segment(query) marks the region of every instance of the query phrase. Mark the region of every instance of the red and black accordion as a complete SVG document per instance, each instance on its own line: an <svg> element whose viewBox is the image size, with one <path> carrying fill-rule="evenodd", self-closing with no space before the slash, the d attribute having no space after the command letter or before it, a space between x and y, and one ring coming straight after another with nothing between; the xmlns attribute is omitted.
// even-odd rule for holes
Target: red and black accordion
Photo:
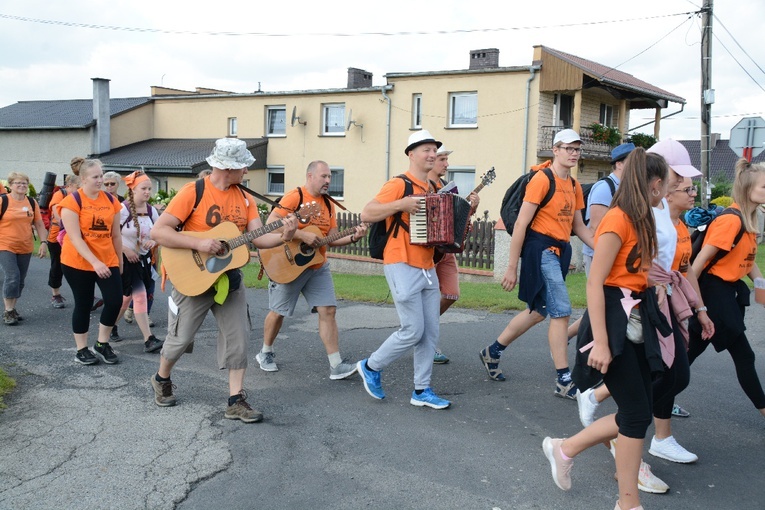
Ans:
<svg viewBox="0 0 765 510"><path fill-rule="evenodd" d="M430 193L411 195L420 201L420 207L418 212L410 215L410 243L416 245L439 247L441 251L455 253L462 251L465 243L471 207L469 202L458 195L450 193Z"/></svg>

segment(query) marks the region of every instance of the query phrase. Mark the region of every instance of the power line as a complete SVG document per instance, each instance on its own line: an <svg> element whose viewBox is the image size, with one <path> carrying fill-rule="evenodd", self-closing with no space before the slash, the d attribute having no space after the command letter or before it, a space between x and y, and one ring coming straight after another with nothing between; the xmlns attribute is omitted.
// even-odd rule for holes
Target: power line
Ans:
<svg viewBox="0 0 765 510"><path fill-rule="evenodd" d="M741 45L717 16L714 16L716 21L720 24L725 31L731 38L741 50L764 75L765 71L760 66L748 53Z"/></svg>
<svg viewBox="0 0 765 510"><path fill-rule="evenodd" d="M749 76L752 80L759 88L765 92L765 88L761 85L757 81L743 66L736 58L728 49L725 45L715 34L714 37L718 42L741 68L747 76Z"/></svg>
<svg viewBox="0 0 765 510"><path fill-rule="evenodd" d="M0 18L14 21L79 28L145 33L154 33L178 35L233 36L275 37L296 37L300 36L313 37L355 37L378 36L442 35L476 33L500 32L565 28L650 20L695 14L693 11L680 13L613 20L594 21L564 24L501 28L464 29L427 31L375 32L343 33L333 32L280 33L250 32L198 31L158 29L153 28L104 25L33 18L0 13Z"/></svg>

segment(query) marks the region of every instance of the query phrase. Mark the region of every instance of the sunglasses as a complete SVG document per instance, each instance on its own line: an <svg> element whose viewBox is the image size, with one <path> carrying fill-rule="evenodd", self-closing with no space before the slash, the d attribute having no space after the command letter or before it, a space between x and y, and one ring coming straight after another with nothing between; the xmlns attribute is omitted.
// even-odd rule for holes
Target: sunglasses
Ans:
<svg viewBox="0 0 765 510"><path fill-rule="evenodd" d="M109 187L113 186L117 186L117 183L113 182L106 182L102 184L105 186L109 186Z"/></svg>

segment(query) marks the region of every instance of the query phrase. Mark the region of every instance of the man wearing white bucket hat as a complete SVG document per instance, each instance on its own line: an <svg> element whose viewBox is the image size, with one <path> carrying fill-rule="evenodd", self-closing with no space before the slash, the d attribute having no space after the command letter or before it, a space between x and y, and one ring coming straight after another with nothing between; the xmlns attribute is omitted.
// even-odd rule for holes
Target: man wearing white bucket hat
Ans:
<svg viewBox="0 0 765 510"><path fill-rule="evenodd" d="M420 206L417 199L406 195L408 186L416 194L435 191L428 181L428 172L434 167L437 149L442 145L426 129L411 134L405 152L409 159L409 170L403 175L390 179L371 202L365 206L361 214L362 221L370 223L386 220L386 232L395 224L402 227L389 236L383 253L384 271L401 323L400 329L389 336L377 350L357 363L357 368L367 392L376 400L386 397L381 385L381 371L410 350L414 349L414 389L409 404L437 409L449 408L451 402L436 395L430 387L434 355L439 335L439 307L440 295L438 278L434 267L434 248L410 244L409 226L410 215L418 211Z"/></svg>
<svg viewBox="0 0 765 510"><path fill-rule="evenodd" d="M218 368L229 370L229 398L224 417L250 423L262 420L263 414L248 405L243 385L248 361L247 352L250 331L247 304L242 274L239 269L232 269L224 272L212 287L198 295L188 296L173 288L169 305L168 333L161 353L159 371L150 378L155 404L161 407L174 406L176 402L170 377L173 368L184 352L191 352L195 335L208 311L212 311L219 328L217 351ZM226 221L236 224L240 232L256 230L262 226L256 204L237 187L255 160L243 140L224 138L216 141L212 154L206 159L213 172L201 181L202 195L197 197L198 187L196 182L187 183L171 201L152 229L151 236L161 247L179 248L214 254L221 250L222 244L218 239L185 235L177 231L178 227L190 232L205 232ZM284 232L264 234L251 242L259 248L270 248L292 239L297 226L295 216L284 218Z"/></svg>

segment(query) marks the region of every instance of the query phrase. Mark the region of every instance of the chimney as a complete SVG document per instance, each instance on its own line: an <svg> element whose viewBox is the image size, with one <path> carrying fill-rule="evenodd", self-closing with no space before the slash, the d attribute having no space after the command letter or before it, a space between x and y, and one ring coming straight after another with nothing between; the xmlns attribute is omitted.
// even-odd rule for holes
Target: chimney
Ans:
<svg viewBox="0 0 765 510"><path fill-rule="evenodd" d="M485 69L495 69L499 67L498 60L499 50L495 48L475 50L470 51L470 63L469 68L470 70Z"/></svg>
<svg viewBox="0 0 765 510"><path fill-rule="evenodd" d="M93 84L93 118L95 122L95 126L92 141L92 153L96 156L110 152L110 104L109 79L97 78L92 78Z"/></svg>
<svg viewBox="0 0 765 510"><path fill-rule="evenodd" d="M716 146L721 137L721 133L711 133L710 148L710 149L714 149Z"/></svg>
<svg viewBox="0 0 765 510"><path fill-rule="evenodd" d="M348 69L348 76L347 87L348 89L367 88L372 86L372 80L373 74L361 69L350 67Z"/></svg>

